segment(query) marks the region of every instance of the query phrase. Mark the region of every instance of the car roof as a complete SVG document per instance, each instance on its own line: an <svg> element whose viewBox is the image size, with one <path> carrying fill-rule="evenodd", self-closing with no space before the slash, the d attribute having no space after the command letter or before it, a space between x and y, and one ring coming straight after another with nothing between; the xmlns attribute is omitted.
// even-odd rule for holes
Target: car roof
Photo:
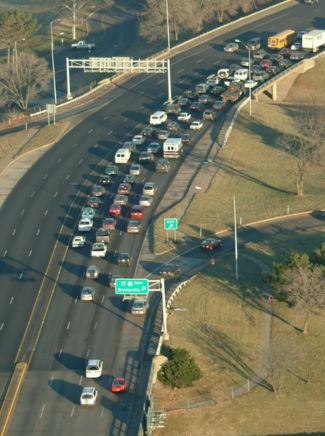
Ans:
<svg viewBox="0 0 325 436"><path fill-rule="evenodd" d="M89 361L88 359L87 366L99 366L101 363L102 362L98 359L90 359Z"/></svg>
<svg viewBox="0 0 325 436"><path fill-rule="evenodd" d="M94 387L83 387L82 394L94 394L96 390Z"/></svg>

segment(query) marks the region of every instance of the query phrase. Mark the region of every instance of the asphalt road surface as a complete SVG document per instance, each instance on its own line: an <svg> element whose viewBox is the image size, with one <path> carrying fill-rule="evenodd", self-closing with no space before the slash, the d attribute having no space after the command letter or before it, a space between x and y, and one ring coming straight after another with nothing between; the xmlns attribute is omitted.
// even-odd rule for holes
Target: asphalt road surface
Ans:
<svg viewBox="0 0 325 436"><path fill-rule="evenodd" d="M144 320L130 315L126 308L107 286L107 273L112 272L132 276L145 230L145 225L140 235L125 234L126 211L113 237L108 260L94 260L89 257L90 236L86 247L78 252L69 248L57 283L52 303L8 434L59 435L84 434L124 434L128 426L132 435L135 430L128 421L133 403L133 392L141 359ZM64 249L70 235L74 233L80 210L91 187L112 157L119 144L129 139L147 123L149 114L159 107L166 98L167 86L165 76L137 76L122 87L117 87L109 96L105 106L81 122L39 160L18 184L0 211L0 220L2 227L0 245L0 276L3 302L0 307L0 349L7 351L0 355L1 386L4 386L8 374L12 369L21 339L34 302L56 242L59 249ZM265 39L271 33L287 28L290 19L290 26L298 30L324 25L324 12L319 4L313 7L299 4L281 13L278 13L204 44L172 59L173 90L175 94L199 81L217 68L244 56L243 52L233 55L222 52L223 43L236 37L261 36ZM172 171L167 175L156 175L149 166L138 179L129 202L135 202L145 180L157 181L159 188L154 204L146 213L146 225L181 162L173 162ZM102 273L96 287L96 297L93 303L78 301L79 288L87 281L83 279L86 266L91 263L98 265ZM104 377L98 381L87 381L83 376L84 364L87 357L104 359ZM86 410L78 405L81 386L96 386L99 390L98 406ZM121 375L130 379L130 392L119 397L111 394L109 388L112 378ZM118 267L114 261L114 251L128 251L133 257L131 268ZM107 194L95 226L106 214L106 210L121 174L128 170L128 166L120 166L120 175Z"/></svg>

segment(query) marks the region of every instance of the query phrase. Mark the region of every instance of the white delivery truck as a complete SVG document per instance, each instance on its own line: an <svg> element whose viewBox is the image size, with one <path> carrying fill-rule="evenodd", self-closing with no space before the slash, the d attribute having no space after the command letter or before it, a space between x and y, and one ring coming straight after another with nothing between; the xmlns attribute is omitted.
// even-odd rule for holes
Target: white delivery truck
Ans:
<svg viewBox="0 0 325 436"><path fill-rule="evenodd" d="M115 163L119 164L119 163L123 164L128 162L131 156L131 151L127 148L119 148L115 154Z"/></svg>
<svg viewBox="0 0 325 436"><path fill-rule="evenodd" d="M317 52L321 47L325 45L325 30L316 29L306 33L302 36L302 48L308 50L312 50L312 52Z"/></svg>
<svg viewBox="0 0 325 436"><path fill-rule="evenodd" d="M163 157L166 158L179 158L182 152L183 143L182 142L181 138L169 138L164 141L163 148Z"/></svg>

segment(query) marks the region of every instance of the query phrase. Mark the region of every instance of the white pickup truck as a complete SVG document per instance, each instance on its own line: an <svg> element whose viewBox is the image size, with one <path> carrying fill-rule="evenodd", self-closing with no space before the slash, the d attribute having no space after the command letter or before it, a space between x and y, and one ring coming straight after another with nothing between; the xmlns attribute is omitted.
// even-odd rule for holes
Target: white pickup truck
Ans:
<svg viewBox="0 0 325 436"><path fill-rule="evenodd" d="M83 50L81 49L87 50L91 50L95 48L95 44L93 43L89 43L83 40L81 40L77 42L71 44L71 48L76 49L78 49Z"/></svg>

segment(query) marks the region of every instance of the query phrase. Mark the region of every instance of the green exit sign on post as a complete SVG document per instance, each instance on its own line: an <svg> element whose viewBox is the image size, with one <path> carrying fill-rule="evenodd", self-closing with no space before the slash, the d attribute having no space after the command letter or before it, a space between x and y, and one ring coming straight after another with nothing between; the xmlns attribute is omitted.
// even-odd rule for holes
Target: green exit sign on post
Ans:
<svg viewBox="0 0 325 436"><path fill-rule="evenodd" d="M149 291L149 284L148 279L116 279L115 282L115 294L120 295L134 294L135 295L148 295Z"/></svg>
<svg viewBox="0 0 325 436"><path fill-rule="evenodd" d="M165 219L164 220L164 230L177 230L178 226L178 222L177 218L167 218Z"/></svg>

